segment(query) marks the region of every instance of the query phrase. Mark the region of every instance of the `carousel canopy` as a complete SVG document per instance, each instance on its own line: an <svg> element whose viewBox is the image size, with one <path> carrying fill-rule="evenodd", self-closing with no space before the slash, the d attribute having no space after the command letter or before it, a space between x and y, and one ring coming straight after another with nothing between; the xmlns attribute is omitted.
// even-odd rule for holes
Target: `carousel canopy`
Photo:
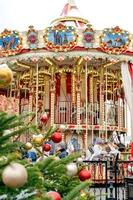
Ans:
<svg viewBox="0 0 133 200"><path fill-rule="evenodd" d="M133 35L127 31L118 26L111 27L107 27L102 30L98 30L94 29L90 23L80 15L77 6L73 0L68 0L63 9L60 17L52 21L52 22L49 26L42 30L38 30L33 26L29 26L29 29L23 32L12 30L4 29L0 34L0 63L7 62L15 62L21 60L28 60L34 57L41 59L49 57L49 58L68 57L87 57L99 59L104 59L120 61L133 61Z"/></svg>

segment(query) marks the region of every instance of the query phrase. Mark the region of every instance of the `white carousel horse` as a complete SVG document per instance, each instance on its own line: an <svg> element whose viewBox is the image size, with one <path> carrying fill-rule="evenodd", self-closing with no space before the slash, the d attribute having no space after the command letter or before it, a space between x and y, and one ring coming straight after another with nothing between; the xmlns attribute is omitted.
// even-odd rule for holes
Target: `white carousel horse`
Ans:
<svg viewBox="0 0 133 200"><path fill-rule="evenodd" d="M106 158L107 157L112 156L110 155L116 156L121 153L120 152L118 149L118 146L110 142L106 142L108 143L95 144L93 147L93 152L89 158L86 159L93 160L97 160L102 159L102 160Z"/></svg>

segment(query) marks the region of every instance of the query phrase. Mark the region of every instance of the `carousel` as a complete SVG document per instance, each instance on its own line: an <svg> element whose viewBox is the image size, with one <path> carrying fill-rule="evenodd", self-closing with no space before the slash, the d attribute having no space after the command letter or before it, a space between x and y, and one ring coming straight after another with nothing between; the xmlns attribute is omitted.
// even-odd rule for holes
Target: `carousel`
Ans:
<svg viewBox="0 0 133 200"><path fill-rule="evenodd" d="M29 118L29 122L42 127L42 132L51 126L57 126L62 132L64 142L72 144L76 150L83 149L87 149L89 144L92 144L96 137L103 138L106 142L112 136L114 132L119 135L127 133L127 103L132 114L133 112L132 97L133 69L132 65L133 61L133 35L118 26L101 30L97 30L93 28L89 21L79 16L78 9L73 0L69 0L63 9L60 17L52 21L50 25L41 31L36 30L34 26L29 26L29 29L23 32L19 32L14 30L3 30L0 35L0 110L19 115L28 112L35 112L34 116ZM26 135L26 140L29 141L29 135Z"/></svg>

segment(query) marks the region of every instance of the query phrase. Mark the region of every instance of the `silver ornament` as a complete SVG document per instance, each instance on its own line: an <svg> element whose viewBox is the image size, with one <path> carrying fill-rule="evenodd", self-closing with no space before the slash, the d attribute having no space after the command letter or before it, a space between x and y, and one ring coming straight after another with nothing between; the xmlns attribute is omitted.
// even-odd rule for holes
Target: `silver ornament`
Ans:
<svg viewBox="0 0 133 200"><path fill-rule="evenodd" d="M12 163L6 167L3 171L2 176L3 183L10 188L18 188L23 186L27 181L28 176L26 168L22 165L18 163Z"/></svg>
<svg viewBox="0 0 133 200"><path fill-rule="evenodd" d="M66 125L62 124L59 126L59 128L62 132L63 131L66 129Z"/></svg>
<svg viewBox="0 0 133 200"><path fill-rule="evenodd" d="M83 159L80 157L78 158L77 159L77 163L79 164L83 163Z"/></svg>
<svg viewBox="0 0 133 200"><path fill-rule="evenodd" d="M67 175L70 176L75 176L77 174L78 170L77 165L74 163L69 163L71 164L67 164L66 169L67 167Z"/></svg>

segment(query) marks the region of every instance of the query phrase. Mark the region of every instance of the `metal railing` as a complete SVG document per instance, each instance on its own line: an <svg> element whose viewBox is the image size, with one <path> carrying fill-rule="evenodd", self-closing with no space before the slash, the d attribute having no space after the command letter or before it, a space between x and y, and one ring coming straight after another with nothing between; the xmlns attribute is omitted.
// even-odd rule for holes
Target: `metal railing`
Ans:
<svg viewBox="0 0 133 200"><path fill-rule="evenodd" d="M84 161L85 164L88 169L90 170L91 174L92 185L91 186L89 189L90 192L94 195L96 200L127 200L126 196L125 179L125 178L132 177L133 175L133 161L123 161L113 157L111 157L107 159L109 160L103 161L102 160L96 161Z"/></svg>
<svg viewBox="0 0 133 200"><path fill-rule="evenodd" d="M76 124L77 120L77 109L76 104L74 104L70 101L60 101L59 103L58 101L55 107L55 123L60 124ZM107 104L107 102L104 106L105 111L104 118L104 125L114 126L118 126L118 122L119 122L121 127L125 127L125 113L124 106L120 106L112 104ZM87 121L88 125L99 125L100 123L100 105L97 103L88 103L87 110ZM85 124L86 122L86 109L85 105L84 105L80 107L80 124ZM121 121L118 120L121 119Z"/></svg>

